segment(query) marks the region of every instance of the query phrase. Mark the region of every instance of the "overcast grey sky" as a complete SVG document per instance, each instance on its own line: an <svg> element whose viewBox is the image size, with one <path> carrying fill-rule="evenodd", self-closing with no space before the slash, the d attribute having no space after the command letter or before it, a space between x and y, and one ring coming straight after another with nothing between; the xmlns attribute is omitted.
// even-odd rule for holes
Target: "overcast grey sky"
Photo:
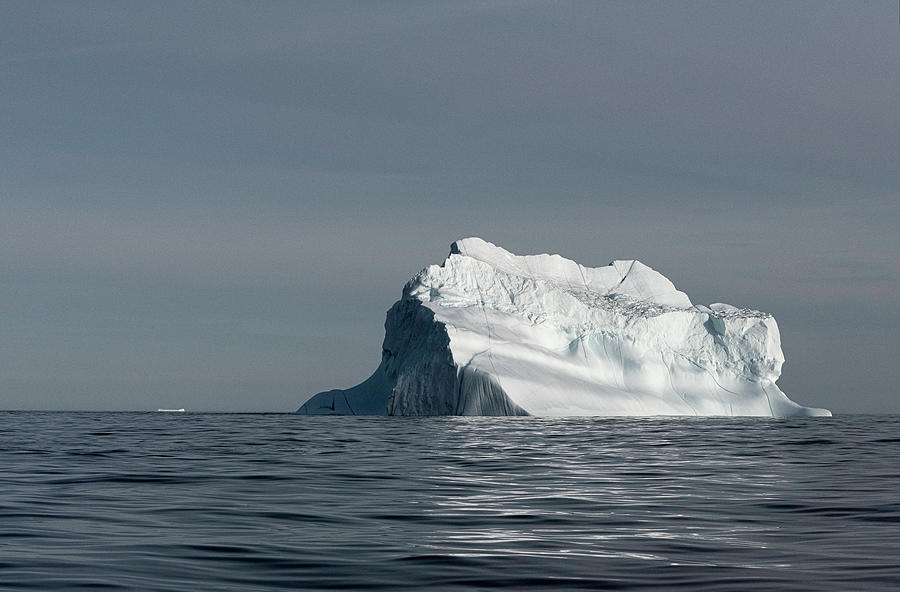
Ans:
<svg viewBox="0 0 900 592"><path fill-rule="evenodd" d="M408 278L427 264L442 262L454 238L477 235L518 253L557 252L586 264L603 265L615 258L637 258L662 272L699 303L722 301L769 311L778 319L787 360L780 386L794 400L842 412L900 412L900 165L900 37L897 1L871 2L438 2L1 2L0 19L0 409L157 409L288 411L319 390L350 386L366 378L379 362L384 316Z"/></svg>

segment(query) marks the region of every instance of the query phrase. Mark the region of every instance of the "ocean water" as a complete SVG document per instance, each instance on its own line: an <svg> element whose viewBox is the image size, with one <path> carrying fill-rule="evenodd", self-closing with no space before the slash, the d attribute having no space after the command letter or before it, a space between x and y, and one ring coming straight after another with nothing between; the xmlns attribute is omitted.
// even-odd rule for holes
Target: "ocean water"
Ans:
<svg viewBox="0 0 900 592"><path fill-rule="evenodd" d="M283 414L216 414L0 412L0 590L333 590L648 589L725 590L900 590L900 416L853 416L791 419L421 418L312 417Z"/></svg>

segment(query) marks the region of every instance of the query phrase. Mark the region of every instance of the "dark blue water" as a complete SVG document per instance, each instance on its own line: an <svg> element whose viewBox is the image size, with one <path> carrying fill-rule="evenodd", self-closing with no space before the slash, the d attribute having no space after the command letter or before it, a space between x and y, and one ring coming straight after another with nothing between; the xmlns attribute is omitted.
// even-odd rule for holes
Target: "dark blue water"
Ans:
<svg viewBox="0 0 900 592"><path fill-rule="evenodd" d="M471 590L507 587L518 589L895 590L900 586L900 417L853 416L803 419L672 419L384 418L209 414L0 412L0 589L104 589L150 590L395 589Z"/></svg>

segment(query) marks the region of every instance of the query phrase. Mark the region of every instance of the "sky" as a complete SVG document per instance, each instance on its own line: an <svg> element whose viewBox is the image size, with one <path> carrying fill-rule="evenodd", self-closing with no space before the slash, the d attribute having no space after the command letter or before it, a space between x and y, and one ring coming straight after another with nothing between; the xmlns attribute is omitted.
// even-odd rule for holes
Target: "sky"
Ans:
<svg viewBox="0 0 900 592"><path fill-rule="evenodd" d="M871 2L419 2L0 2L0 409L133 410L180 407L198 411L292 411L317 391L355 385L379 363L385 313L417 270L443 260L457 237L479 236L518 254L555 252L595 267L616 259L639 259L669 277L697 303L726 302L775 314L787 360L778 384L793 400L841 413L900 413L900 164L900 32L897 1Z"/></svg>

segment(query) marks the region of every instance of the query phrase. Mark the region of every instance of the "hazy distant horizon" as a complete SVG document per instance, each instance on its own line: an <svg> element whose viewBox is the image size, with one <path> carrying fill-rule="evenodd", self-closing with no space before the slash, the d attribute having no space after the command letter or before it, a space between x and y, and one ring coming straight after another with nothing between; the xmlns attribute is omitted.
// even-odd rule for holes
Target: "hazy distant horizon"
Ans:
<svg viewBox="0 0 900 592"><path fill-rule="evenodd" d="M898 3L894 2L676 3L414 2L410 3L7 2L0 5L0 70L4 80L0 183L0 322L0 409L87 410L293 411L314 392L358 384L378 365L385 312L398 298L405 282L423 267L443 261L453 240L476 235L518 254L556 253L594 267L616 259L638 259L667 276L696 303L723 302L773 313L779 324L786 361L779 387L796 402L846 413L900 413L900 306L900 166Z"/></svg>

